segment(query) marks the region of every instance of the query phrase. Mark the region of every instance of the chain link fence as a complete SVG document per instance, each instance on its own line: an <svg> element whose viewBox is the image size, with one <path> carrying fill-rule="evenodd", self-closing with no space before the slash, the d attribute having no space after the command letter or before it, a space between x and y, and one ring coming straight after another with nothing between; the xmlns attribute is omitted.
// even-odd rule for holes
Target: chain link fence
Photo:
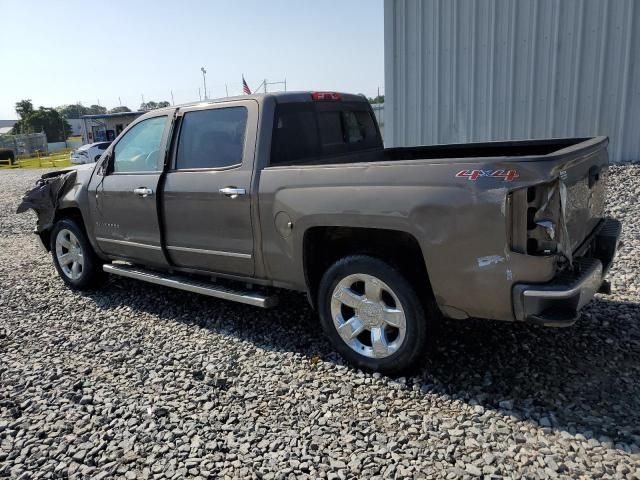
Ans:
<svg viewBox="0 0 640 480"><path fill-rule="evenodd" d="M48 153L48 147L46 134L42 133L36 133L32 134L6 135L0 136L0 148L8 148L14 151L15 157L26 156L34 154L38 151L42 153Z"/></svg>

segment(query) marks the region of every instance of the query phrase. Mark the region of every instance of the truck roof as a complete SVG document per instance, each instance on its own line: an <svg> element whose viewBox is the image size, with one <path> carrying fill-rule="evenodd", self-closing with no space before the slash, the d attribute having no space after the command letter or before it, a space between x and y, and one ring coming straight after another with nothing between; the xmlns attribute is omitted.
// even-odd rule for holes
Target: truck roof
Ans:
<svg viewBox="0 0 640 480"><path fill-rule="evenodd" d="M153 110L146 113L155 112L153 113L173 111L177 108L218 103L236 100L241 100L254 99L261 103L269 98L273 98L278 103L294 103L309 102L313 101L312 94L316 91L291 91L287 92L279 92L259 93L248 95L242 95L203 100L204 101L189 102ZM357 102L367 103L368 101L364 95L336 92L322 91L321 93L327 93L339 95L342 101Z"/></svg>

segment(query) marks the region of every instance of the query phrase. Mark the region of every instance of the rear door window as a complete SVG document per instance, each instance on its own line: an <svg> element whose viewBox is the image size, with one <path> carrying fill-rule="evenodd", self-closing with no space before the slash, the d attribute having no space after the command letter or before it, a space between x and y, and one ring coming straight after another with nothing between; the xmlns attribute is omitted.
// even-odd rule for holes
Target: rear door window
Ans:
<svg viewBox="0 0 640 480"><path fill-rule="evenodd" d="M212 109L187 112L183 116L176 157L176 169L221 168L234 166L242 163L245 134L247 122L247 107L226 107Z"/></svg>

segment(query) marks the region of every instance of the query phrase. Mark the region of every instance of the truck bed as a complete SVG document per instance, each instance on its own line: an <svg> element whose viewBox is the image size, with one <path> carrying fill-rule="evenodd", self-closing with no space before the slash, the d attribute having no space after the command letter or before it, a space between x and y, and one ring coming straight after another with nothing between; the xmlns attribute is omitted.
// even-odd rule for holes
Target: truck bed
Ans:
<svg viewBox="0 0 640 480"><path fill-rule="evenodd" d="M569 155L579 150L583 150L606 141L606 137L580 137L576 138L567 138L532 140L504 141L457 144L425 145L411 147L379 148L339 155L330 155L294 163L277 165L287 167L299 165L321 165L420 160L439 160L454 159L461 163L485 162L489 159L499 159L511 162L515 162L535 160L540 157L562 152Z"/></svg>
<svg viewBox="0 0 640 480"><path fill-rule="evenodd" d="M446 158L465 159L499 157L514 157L547 155L585 142L592 138L569 138L534 140L488 142L460 144L450 144L384 149L385 160L445 159Z"/></svg>

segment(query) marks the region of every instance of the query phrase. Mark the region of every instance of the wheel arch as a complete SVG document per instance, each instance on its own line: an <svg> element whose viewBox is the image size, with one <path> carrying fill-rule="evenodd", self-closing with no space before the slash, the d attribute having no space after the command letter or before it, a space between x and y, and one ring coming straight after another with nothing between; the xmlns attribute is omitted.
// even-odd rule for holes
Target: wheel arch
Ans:
<svg viewBox="0 0 640 480"><path fill-rule="evenodd" d="M352 255L367 255L389 263L400 271L414 286L419 296L426 302L433 300L433 294L425 260L421 247L414 235L405 231L375 228L332 226L315 226L307 229L303 237L303 266L308 295L313 308L317 309L317 296L321 278L328 268L339 259Z"/></svg>
<svg viewBox="0 0 640 480"><path fill-rule="evenodd" d="M50 247L51 233L55 224L60 220L65 219L70 219L76 221L79 227L86 233L86 228L81 211L77 206L67 206L67 207L56 209L53 219L50 226L42 231L37 232L43 244L48 251L50 251Z"/></svg>

